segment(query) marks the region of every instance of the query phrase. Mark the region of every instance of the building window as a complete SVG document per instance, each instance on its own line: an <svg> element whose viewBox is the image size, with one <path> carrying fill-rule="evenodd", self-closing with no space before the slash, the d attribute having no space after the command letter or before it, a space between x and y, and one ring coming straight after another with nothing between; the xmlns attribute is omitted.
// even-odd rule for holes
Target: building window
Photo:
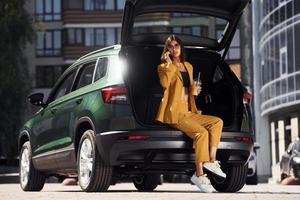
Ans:
<svg viewBox="0 0 300 200"><path fill-rule="evenodd" d="M116 29L114 28L99 28L91 29L93 28L88 28L84 30L85 32L85 46L103 46L112 45L116 43L116 37L117 39L116 33Z"/></svg>
<svg viewBox="0 0 300 200"><path fill-rule="evenodd" d="M95 45L93 46L104 46L105 44L105 38L104 33L105 35L105 29L101 28L102 29L95 29Z"/></svg>
<svg viewBox="0 0 300 200"><path fill-rule="evenodd" d="M40 57L41 56L60 56L62 55L61 46L61 31L59 30L50 30L52 31L42 32L36 32L36 48L35 46L36 52L36 56Z"/></svg>
<svg viewBox="0 0 300 200"><path fill-rule="evenodd" d="M287 75L287 65L288 67L287 58L287 48L286 46L281 48L280 49L280 76L284 76Z"/></svg>
<svg viewBox="0 0 300 200"><path fill-rule="evenodd" d="M113 28L107 28L106 31L106 36L105 41L106 45L114 45L116 42L116 38L115 29Z"/></svg>
<svg viewBox="0 0 300 200"><path fill-rule="evenodd" d="M179 27L173 27L173 31L174 33L183 34L181 33L186 34L193 35L195 36L208 37L208 27L206 26L183 26Z"/></svg>
<svg viewBox="0 0 300 200"><path fill-rule="evenodd" d="M236 60L240 59L240 31L241 30L237 29L233 39L229 48L225 59L228 60ZM217 31L217 33L218 37L222 37L222 35L221 31Z"/></svg>
<svg viewBox="0 0 300 200"><path fill-rule="evenodd" d="M117 0L117 10L123 10L125 5L125 0Z"/></svg>
<svg viewBox="0 0 300 200"><path fill-rule="evenodd" d="M53 87L55 83L66 68L67 67L61 66L36 66L36 88L51 88Z"/></svg>
<svg viewBox="0 0 300 200"><path fill-rule="evenodd" d="M121 10L123 9L125 4L125 0L84 0L84 9L87 10Z"/></svg>
<svg viewBox="0 0 300 200"><path fill-rule="evenodd" d="M94 41L95 35L94 37L95 33L94 35L94 29L90 28L86 29L85 30L85 46L94 46L95 40Z"/></svg>
<svg viewBox="0 0 300 200"><path fill-rule="evenodd" d="M82 29L78 28L74 29L75 28L69 28L71 29L67 29L67 44L69 45L78 44L82 44L83 42L83 38Z"/></svg>
<svg viewBox="0 0 300 200"><path fill-rule="evenodd" d="M121 28L117 28L117 43L120 43L121 41Z"/></svg>
<svg viewBox="0 0 300 200"><path fill-rule="evenodd" d="M61 0L36 0L35 3L35 16L37 20L44 21L57 21L61 20Z"/></svg>

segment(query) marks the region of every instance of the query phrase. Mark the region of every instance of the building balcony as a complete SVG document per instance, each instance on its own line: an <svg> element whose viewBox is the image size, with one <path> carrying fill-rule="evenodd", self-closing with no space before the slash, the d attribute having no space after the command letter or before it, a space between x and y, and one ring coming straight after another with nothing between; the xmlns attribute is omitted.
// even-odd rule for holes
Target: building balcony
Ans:
<svg viewBox="0 0 300 200"><path fill-rule="evenodd" d="M93 51L103 48L103 46L95 47L96 46L90 47L75 45L74 46L70 45L68 46L64 46L64 60L76 60L82 56Z"/></svg>

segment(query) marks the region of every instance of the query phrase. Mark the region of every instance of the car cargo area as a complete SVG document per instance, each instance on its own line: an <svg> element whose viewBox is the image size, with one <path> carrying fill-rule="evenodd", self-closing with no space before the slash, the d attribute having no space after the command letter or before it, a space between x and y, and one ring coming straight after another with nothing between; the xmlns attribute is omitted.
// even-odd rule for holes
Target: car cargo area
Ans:
<svg viewBox="0 0 300 200"><path fill-rule="evenodd" d="M196 77L199 71L201 72L202 90L200 94L196 99L197 108L202 110L202 114L219 116L224 122L224 131L240 131L243 109L243 89L238 79L233 73L225 62L221 61L220 55L212 51L196 48L185 48L187 56L187 61L193 65L193 76ZM156 128L157 127L162 128L162 125L155 122L155 119L163 93L163 90L160 84L157 69L158 64L160 64L160 59L163 47L149 46L132 46L121 49L120 55L126 57L127 61L127 74L125 78L125 82L129 90L130 99L137 122L144 126Z"/></svg>

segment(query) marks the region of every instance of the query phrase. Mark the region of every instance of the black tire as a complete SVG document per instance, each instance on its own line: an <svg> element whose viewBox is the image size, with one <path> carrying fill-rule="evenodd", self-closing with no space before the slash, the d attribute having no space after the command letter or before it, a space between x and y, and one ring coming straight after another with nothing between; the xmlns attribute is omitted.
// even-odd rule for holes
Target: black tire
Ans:
<svg viewBox="0 0 300 200"><path fill-rule="evenodd" d="M257 185L258 183L258 178L256 172L253 176L249 177L247 177L246 182L246 184L251 185Z"/></svg>
<svg viewBox="0 0 300 200"><path fill-rule="evenodd" d="M300 178L300 170L298 169L293 168L293 173L295 178Z"/></svg>
<svg viewBox="0 0 300 200"><path fill-rule="evenodd" d="M153 191L161 182L160 178L160 174L145 174L147 175L142 175L133 177L133 181L134 185L138 191Z"/></svg>
<svg viewBox="0 0 300 200"><path fill-rule="evenodd" d="M77 158L78 176L79 184L82 190L86 192L106 192L109 187L111 182L113 170L111 166L105 163L104 162L98 152L97 147L95 143L95 136L94 131L90 130L86 130L88 131L85 131L80 140L78 149ZM91 163L92 165L90 175L86 184L84 184L82 175L80 172L80 154L82 146L84 141L90 142L91 146L91 159L92 159Z"/></svg>
<svg viewBox="0 0 300 200"><path fill-rule="evenodd" d="M210 178L212 186L218 191L221 192L236 192L240 190L245 184L246 183L247 171L248 169L247 165L239 164L241 165L231 165L223 166L222 169L226 174L226 179L222 179L215 176L210 175Z"/></svg>
<svg viewBox="0 0 300 200"><path fill-rule="evenodd" d="M31 146L29 141L28 141L23 144L23 145L20 151L19 160L19 173L20 185L23 191L40 191L44 187L45 181L46 180L45 175L41 172L35 169L35 168L32 161L32 155ZM23 167L25 163L23 162L25 162L29 165L28 169L28 173L21 173L24 172L25 168ZM27 181L24 179L26 176ZM25 155L27 151L28 155Z"/></svg>

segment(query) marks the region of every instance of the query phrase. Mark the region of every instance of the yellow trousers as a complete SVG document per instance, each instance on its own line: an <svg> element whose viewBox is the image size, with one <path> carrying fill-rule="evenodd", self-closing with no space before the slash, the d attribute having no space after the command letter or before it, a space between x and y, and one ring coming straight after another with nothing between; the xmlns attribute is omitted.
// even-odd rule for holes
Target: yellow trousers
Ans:
<svg viewBox="0 0 300 200"><path fill-rule="evenodd" d="M223 125L223 121L219 118L214 116L197 114L192 112L188 111L188 106L187 102L183 102L178 109L180 109L179 114L179 120L177 124L168 124L172 127L180 130L193 139L195 148L195 162L198 163L203 162L210 161L209 154L209 147L218 147L220 141Z"/></svg>

